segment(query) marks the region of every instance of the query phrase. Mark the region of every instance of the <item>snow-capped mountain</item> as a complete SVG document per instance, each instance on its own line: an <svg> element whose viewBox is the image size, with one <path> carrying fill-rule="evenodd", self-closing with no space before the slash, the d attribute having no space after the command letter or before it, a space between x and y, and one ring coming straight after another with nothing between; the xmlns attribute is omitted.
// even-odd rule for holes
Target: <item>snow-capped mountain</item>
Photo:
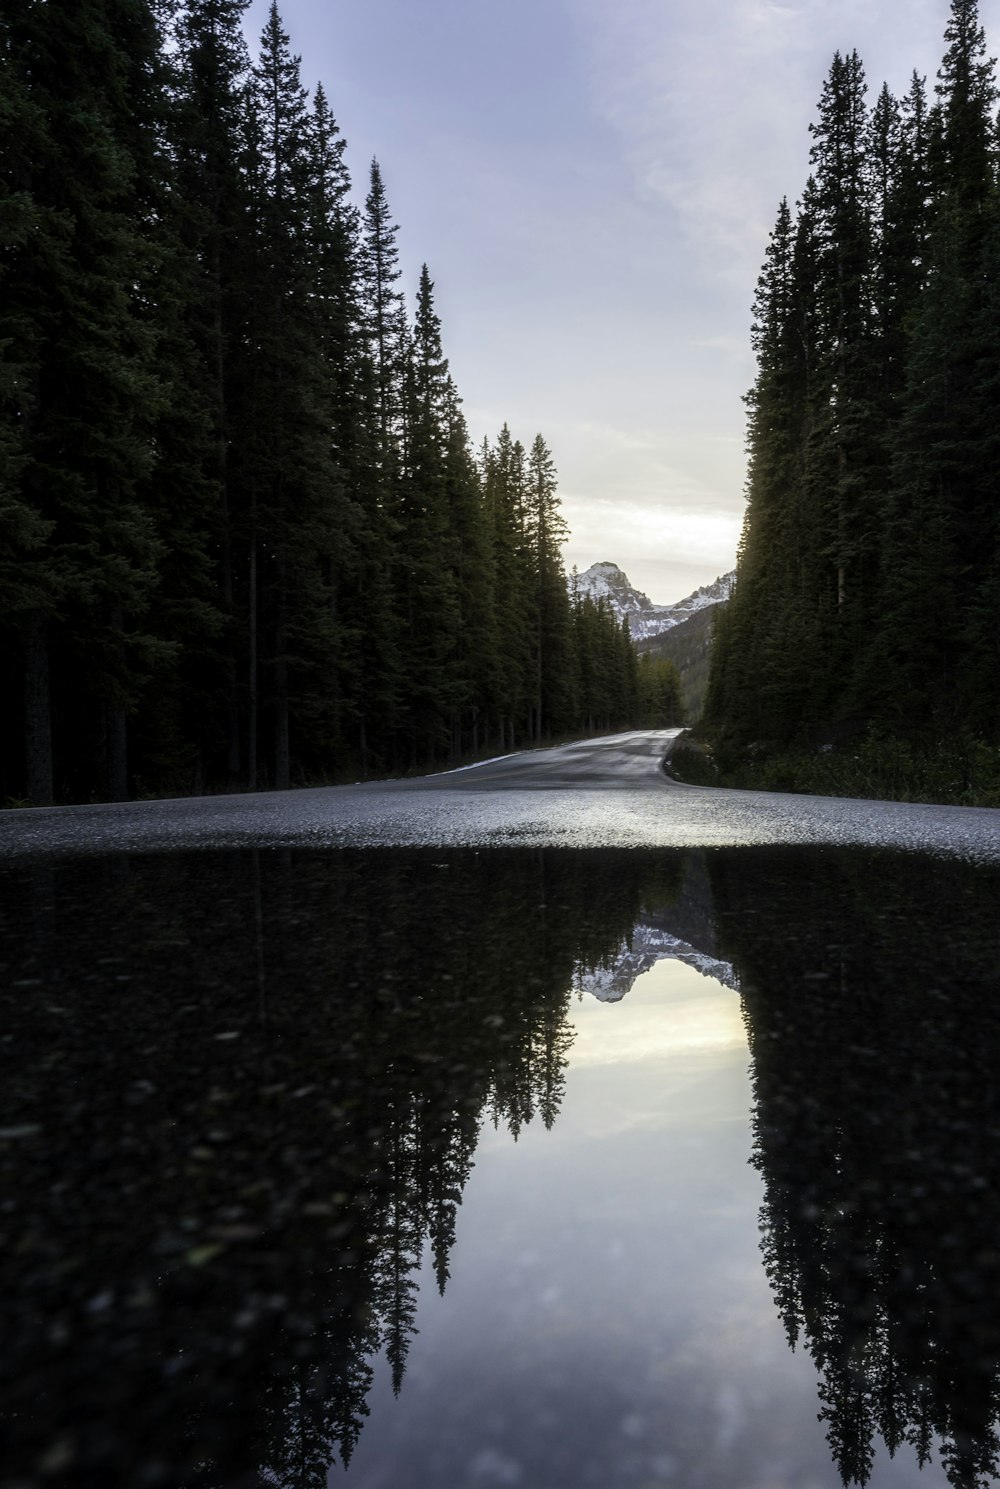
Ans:
<svg viewBox="0 0 1000 1489"><path fill-rule="evenodd" d="M739 986L733 965L706 954L652 922L638 921L628 942L624 942L610 966L579 971L574 986L605 1002L620 1001L631 989L638 978L660 960L673 959L692 967L700 973L734 989Z"/></svg>
<svg viewBox="0 0 1000 1489"><path fill-rule="evenodd" d="M584 573L572 575L568 580L571 596L608 600L618 618L628 617L633 640L640 641L659 635L684 621L697 612L729 599L736 573L728 573L673 605L658 605L632 586L623 570L614 563L600 562L592 565Z"/></svg>

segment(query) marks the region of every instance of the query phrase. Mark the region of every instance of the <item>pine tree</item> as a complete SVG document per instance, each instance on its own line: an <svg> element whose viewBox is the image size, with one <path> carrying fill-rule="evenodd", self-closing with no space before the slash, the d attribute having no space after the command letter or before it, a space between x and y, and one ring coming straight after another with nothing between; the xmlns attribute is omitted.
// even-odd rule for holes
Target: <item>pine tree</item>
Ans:
<svg viewBox="0 0 1000 1489"><path fill-rule="evenodd" d="M247 556L249 782L257 784L259 746L271 782L280 789L289 786L293 770L331 729L329 658L338 645L338 627L329 587L346 518L343 484L332 450L333 397L324 359L325 324L316 301L315 259L309 231L313 166L310 109L276 6L271 7L249 96L247 152L255 234L251 270L253 292L247 329L252 349L243 386L238 471L244 494L243 533Z"/></svg>
<svg viewBox="0 0 1000 1489"><path fill-rule="evenodd" d="M855 51L847 57L836 54L820 100L818 122L811 126L818 250L817 306L820 328L820 358L813 390L813 483L814 517L819 523L827 563L815 577L832 674L846 678L878 597L879 567L878 453L875 432L876 411L871 379L873 322L870 288L872 223L865 149L867 129L865 72Z"/></svg>
<svg viewBox="0 0 1000 1489"><path fill-rule="evenodd" d="M517 729L526 728L530 683L529 572L524 553L523 477L523 448L513 440L508 425L503 425L493 449L485 448L480 469L486 520L490 537L494 578L496 646L499 662L497 721L497 748L501 751L514 747Z"/></svg>
<svg viewBox="0 0 1000 1489"><path fill-rule="evenodd" d="M154 257L154 272L141 312L157 338L157 369L162 390L153 438L156 454L145 498L162 547L145 667L148 679L130 716L129 763L135 790L202 791L214 774L210 759L221 756L220 702L228 696L221 656L228 613L216 577L220 541L220 495L217 483L218 442L213 411L213 387L204 362L205 328L201 243L195 222L202 221L190 167L191 105L183 46L170 44L160 57L164 107L157 124L158 152L137 171L146 193L144 216Z"/></svg>
<svg viewBox="0 0 1000 1489"><path fill-rule="evenodd" d="M495 578L491 531L483 492L457 390L449 377L446 389L445 412L444 480L449 517L457 615L456 658L458 693L453 728L453 755L470 748L475 754L493 729L500 710L500 680L502 668L497 627Z"/></svg>
<svg viewBox="0 0 1000 1489"><path fill-rule="evenodd" d="M987 57L985 35L979 19L978 0L952 0L950 19L944 36L947 46L935 90L938 101L929 140L929 169L939 217L943 214L961 234L972 266L981 229L976 229L992 193L996 160L994 114L997 97L994 59Z"/></svg>
<svg viewBox="0 0 1000 1489"><path fill-rule="evenodd" d="M572 713L569 662L569 602L560 549L569 532L560 511L555 466L543 436L537 434L528 457L525 496L525 541L531 560L532 591L531 595L533 692L531 720L531 735L537 742L547 734L564 727Z"/></svg>
<svg viewBox="0 0 1000 1489"><path fill-rule="evenodd" d="M379 426L373 368L369 352L361 278L360 215L349 199L350 181L344 160L344 142L321 86L314 97L310 146L309 230L313 283L313 303L325 372L331 427L331 455L336 474L337 523L324 559L327 601L334 630L322 685L328 740L366 775L372 766L388 768L391 736L397 727L400 669L393 603L391 567L395 531L379 469Z"/></svg>
<svg viewBox="0 0 1000 1489"><path fill-rule="evenodd" d="M361 282L363 286L366 324L375 374L381 457L391 477L394 467L392 458L402 441L402 380L405 358L406 334L403 296L395 287L400 275L396 243L397 225L392 222L379 163L373 158L370 169L370 184L362 218Z"/></svg>
<svg viewBox="0 0 1000 1489"><path fill-rule="evenodd" d="M684 712L680 680L676 667L672 661L662 658L655 658L649 653L643 653L637 659L637 723L644 728L661 729L676 726L682 722Z"/></svg>
<svg viewBox="0 0 1000 1489"><path fill-rule="evenodd" d="M248 187L243 166L244 98L250 64L240 22L250 0L189 0L178 26L178 76L174 131L181 232L189 258L187 326L197 353L196 394L206 411L208 429L203 449L188 451L189 478L207 485L203 516L209 533L214 572L215 604L224 619L219 641L206 637L188 680L200 779L233 788L242 780L245 756L238 675L243 620L236 607L234 529L243 500L230 456L236 427L241 351L247 345L249 233Z"/></svg>
<svg viewBox="0 0 1000 1489"><path fill-rule="evenodd" d="M25 132L7 145L4 172L14 231L3 252L4 308L0 336L15 377L16 429L5 438L17 484L12 504L17 541L27 544L30 578L16 626L23 679L26 793L37 803L52 799L55 773L61 790L122 796L127 792L126 716L140 697L149 642L146 619L156 586L161 547L145 500L162 391L156 369L157 333L143 313L157 259L147 210L163 112L159 33L150 7L132 0L87 0L71 5L58 1L45 6L8 6L4 21L4 75Z"/></svg>
<svg viewBox="0 0 1000 1489"><path fill-rule="evenodd" d="M825 570L813 482L817 459L814 432L819 357L816 294L818 250L814 184L808 183L795 223L786 199L781 202L754 302L753 344L759 367L756 384L747 397L750 456L747 486L747 510L738 554L738 586L717 629L706 717L743 741L792 737L813 714L808 702L819 662L818 623Z"/></svg>
<svg viewBox="0 0 1000 1489"><path fill-rule="evenodd" d="M36 380L34 364L40 354L41 328L36 324L31 302L20 299L25 287L33 287L26 259L32 236L40 234L45 218L33 190L36 160L42 152L45 129L44 105L31 92L26 7L8 7L0 18L0 210L4 229L0 241L0 579L4 601L0 614L4 642L2 686L22 725L23 738L13 742L8 733L1 768L6 794L46 805L53 798L53 771L47 630L61 587L46 547L55 527L54 516L46 517L26 484L30 465L29 434Z"/></svg>
<svg viewBox="0 0 1000 1489"><path fill-rule="evenodd" d="M433 285L425 264L420 277L407 379L406 408L407 446L398 504L399 538L397 591L402 625L404 672L407 682L411 762L432 761L451 747L452 721L461 705L463 689L457 662L459 612L452 521L446 478L450 381L441 343L441 324L434 308Z"/></svg>
<svg viewBox="0 0 1000 1489"><path fill-rule="evenodd" d="M873 351L877 373L878 414L883 428L888 430L899 414L899 401L904 387L909 324L925 279L930 185L928 173L928 115L924 80L914 73L908 93L900 105L884 85L870 119L867 156L873 223L872 294L875 340ZM890 439L881 442L888 452Z"/></svg>

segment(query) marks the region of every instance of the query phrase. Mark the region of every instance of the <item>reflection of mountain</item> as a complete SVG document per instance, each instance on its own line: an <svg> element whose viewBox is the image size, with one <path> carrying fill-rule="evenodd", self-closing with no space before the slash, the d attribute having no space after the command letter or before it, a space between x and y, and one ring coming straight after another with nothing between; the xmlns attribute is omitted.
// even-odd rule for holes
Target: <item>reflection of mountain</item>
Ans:
<svg viewBox="0 0 1000 1489"><path fill-rule="evenodd" d="M679 961L731 988L738 986L734 969L730 964L707 955L676 936L664 926L645 914L636 924L630 937L624 940L615 955L602 965L578 972L576 987L605 1002L619 1001L630 991L637 979L661 960L669 959Z"/></svg>
<svg viewBox="0 0 1000 1489"><path fill-rule="evenodd" d="M335 1456L346 1462L363 1426L374 1355L385 1353L398 1389L414 1328L417 1270L427 1253L444 1288L457 1216L484 1115L517 1130L537 1116L550 1125L560 1104L569 1037L564 1019L575 965L605 959L629 932L647 890L662 900L676 884L676 860L516 850L496 853L207 854L4 870L0 955L8 973L3 1032L19 1057L6 1082L0 1165L4 1195L17 1198L0 1213L10 1312L1 1367L10 1481L58 1486L230 1489L264 1485L319 1489Z"/></svg>
<svg viewBox="0 0 1000 1489"><path fill-rule="evenodd" d="M791 1343L803 1340L816 1363L830 1448L845 1484L867 1482L878 1436L891 1451L908 1442L926 1463L936 1437L949 1483L971 1489L991 1484L1000 1467L1000 1103L1000 966L997 911L1000 875L960 864L798 852L725 856L712 861L720 937L739 972L752 1048L756 1103L756 1162L767 1184L762 1220L765 1267Z"/></svg>
<svg viewBox="0 0 1000 1489"><path fill-rule="evenodd" d="M677 870L667 892L655 890L655 878L645 889L642 910L631 929L611 955L600 962L583 962L576 975L576 987L606 1002L620 1001L639 977L661 959L676 959L731 988L739 986L732 965L719 956L708 859L703 851L688 851L676 860Z"/></svg>

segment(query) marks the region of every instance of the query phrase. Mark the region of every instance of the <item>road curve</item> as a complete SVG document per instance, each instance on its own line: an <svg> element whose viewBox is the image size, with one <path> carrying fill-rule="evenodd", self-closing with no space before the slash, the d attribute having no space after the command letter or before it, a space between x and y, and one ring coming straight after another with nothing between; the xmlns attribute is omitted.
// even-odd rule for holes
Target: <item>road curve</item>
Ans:
<svg viewBox="0 0 1000 1489"><path fill-rule="evenodd" d="M432 846L701 847L787 844L848 845L928 852L978 861L1000 861L1000 810L905 804L695 787L672 782L661 769L664 753L678 730L630 732L544 750L525 751L457 770L420 778L291 791L10 811L0 814L0 857L237 848Z"/></svg>

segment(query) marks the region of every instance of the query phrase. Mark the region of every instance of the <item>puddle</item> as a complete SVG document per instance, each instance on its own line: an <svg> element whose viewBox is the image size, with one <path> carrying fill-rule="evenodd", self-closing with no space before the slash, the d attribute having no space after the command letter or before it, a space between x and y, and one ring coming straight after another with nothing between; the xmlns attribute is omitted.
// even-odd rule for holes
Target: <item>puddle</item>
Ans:
<svg viewBox="0 0 1000 1489"><path fill-rule="evenodd" d="M4 1346L5 1487L126 1485L196 1489L483 1486L752 1489L993 1483L1000 1385L1000 1021L997 868L849 850L595 851L282 851L38 861L4 868L0 946L4 985L3 1250L10 1318Z"/></svg>

